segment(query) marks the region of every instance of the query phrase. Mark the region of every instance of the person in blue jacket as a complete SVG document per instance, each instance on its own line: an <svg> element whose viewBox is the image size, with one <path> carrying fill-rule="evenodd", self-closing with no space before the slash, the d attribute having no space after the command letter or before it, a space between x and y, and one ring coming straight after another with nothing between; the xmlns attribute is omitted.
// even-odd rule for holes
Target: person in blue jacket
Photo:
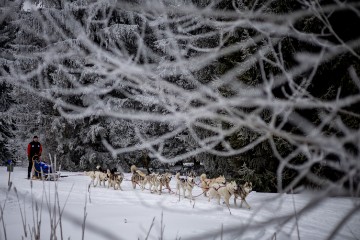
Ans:
<svg viewBox="0 0 360 240"><path fill-rule="evenodd" d="M43 174L45 175L49 173L52 173L52 170L51 165L50 165L43 161L42 160L40 157L36 156L34 158L34 166L35 170L34 175L35 178L41 178L41 174Z"/></svg>

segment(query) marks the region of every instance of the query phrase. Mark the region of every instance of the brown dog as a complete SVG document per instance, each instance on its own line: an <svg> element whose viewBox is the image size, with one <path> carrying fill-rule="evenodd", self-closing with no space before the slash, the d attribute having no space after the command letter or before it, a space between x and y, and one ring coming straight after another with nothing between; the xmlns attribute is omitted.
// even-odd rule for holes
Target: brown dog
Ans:
<svg viewBox="0 0 360 240"><path fill-rule="evenodd" d="M134 189L135 189L137 184L141 186L140 187L143 191L147 182L146 174L139 170L137 168L135 165L132 165L131 168L131 174L132 172L131 180L133 188Z"/></svg>
<svg viewBox="0 0 360 240"><path fill-rule="evenodd" d="M251 208L249 204L247 203L246 198L250 193L252 190L252 183L250 182L245 182L245 184L241 185L239 185L238 190L235 192L234 197L234 204L236 207L236 199L239 198L241 199L240 208L241 208L243 203L245 203L246 204L248 209L250 209Z"/></svg>

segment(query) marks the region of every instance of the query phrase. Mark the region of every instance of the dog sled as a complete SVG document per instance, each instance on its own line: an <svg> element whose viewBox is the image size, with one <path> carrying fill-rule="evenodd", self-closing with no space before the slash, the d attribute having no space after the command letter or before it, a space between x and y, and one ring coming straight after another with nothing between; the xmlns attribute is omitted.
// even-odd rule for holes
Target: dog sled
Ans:
<svg viewBox="0 0 360 240"><path fill-rule="evenodd" d="M32 170L33 174L32 178L33 180L37 179L49 181L57 181L61 176L60 172L58 172L54 171L54 169L51 164L47 164L46 162L42 161L40 157L36 155L32 158L33 168Z"/></svg>

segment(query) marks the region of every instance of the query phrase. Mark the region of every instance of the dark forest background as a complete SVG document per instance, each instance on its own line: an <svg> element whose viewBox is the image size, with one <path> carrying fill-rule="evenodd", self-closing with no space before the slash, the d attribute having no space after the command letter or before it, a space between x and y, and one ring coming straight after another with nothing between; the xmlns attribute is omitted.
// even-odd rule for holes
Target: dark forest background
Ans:
<svg viewBox="0 0 360 240"><path fill-rule="evenodd" d="M1 68L0 93L0 159L3 164L9 159L14 159L25 166L27 165L26 148L34 135L38 135L43 146L43 156L47 159L49 154L56 157L63 170L72 171L81 171L93 169L98 165L107 168L119 167L128 172L132 164L155 171L168 170L173 166L182 166L184 162L194 163L194 168L200 174L204 171L210 178L220 175L243 182L252 180L255 191L266 192L277 192L280 180L283 187L289 185L301 174L296 167L284 167L279 180L279 156L286 156L294 151L294 144L287 139L280 136L274 136L273 141L263 141L247 151L237 155L226 156L209 151L201 152L181 161L168 163L160 161L152 152L141 149L113 156L103 144L104 139L116 148L132 146L139 142L135 128L148 137L158 137L172 129L167 123L123 119L95 114L71 119L58 112L56 102L45 98L36 92L12 83L5 77L12 73L13 65L25 73L36 67L42 59L35 54L57 42L56 36L51 36L45 41L35 33L45 30L40 21L49 14L66 33L62 36L57 36L71 45L73 26L69 26L63 18L69 14L76 19L87 31L89 37L101 48L107 49L116 47L128 55L136 55L139 46L134 33L141 32L144 43L148 48L166 59L174 58L159 48L159 37L141 12L111 8L111 4L99 1L99 5L96 11L86 7L85 1L41 1L41 8L35 11L25 11L22 4L12 1L5 1L1 7L0 36L0 64ZM315 73L310 71L294 77L294 81L300 84L302 80L310 75L312 80L307 87L307 91L314 99L329 100L358 94L359 90L350 73L360 74L359 48L355 48L354 52L348 51L320 64ZM339 7L326 16L336 35L322 33L328 33L323 22L315 15L309 15L296 22L295 27L300 32L322 34L321 39L331 44L339 44L340 40L344 42L359 41L360 35L360 18L356 11ZM41 71L41 77L48 79L54 85L71 88L68 79L70 77L83 84L94 84L101 80L103 73L97 71L96 67L81 56L70 56L62 60L60 65L75 71L65 73L59 65L49 66ZM295 13L303 9L305 5L296 0L276 1L236 1L224 0L212 5L212 9L224 11L235 11L235 7L240 9L261 9L265 12L283 15ZM210 65L193 72L199 82L204 84L223 75L263 47L261 44L253 44L245 49L219 58ZM281 52L285 68L290 69L298 64L296 54L300 52L315 53L322 51L320 47L289 35L279 38L274 50ZM146 112L161 112L165 109L129 96L135 90L127 87L121 90L117 89L102 94L99 98L128 108ZM346 172L333 165L339 164L340 156L334 153L325 153L322 160L311 165L309 173L333 182L340 181ZM161 145L164 155L170 158L191 151L196 144L190 133L185 129ZM259 62L237 77L237 81L253 86L262 84L264 75L270 77L282 71L267 62ZM239 149L247 145L259 136L259 132L245 126L225 138L233 149ZM343 124L357 132L360 127L360 101L338 112ZM224 44L224 47L258 36L258 31L250 28L235 28ZM64 95L60 92L53 98L61 98L68 102L84 107L94 101L92 94L73 95ZM299 115L316 125L322 121L318 109L295 109ZM272 89L272 94L278 99L288 100L293 93L293 88L286 83ZM195 87L177 74L166 78L170 82L189 90ZM265 108L260 110L249 107L240 109L250 114L258 110L263 122L271 122L271 111ZM198 46L211 48L219 44L216 38L210 35L197 41ZM321 183L312 181L305 174L295 185L321 189ZM299 154L291 160L291 166L299 166L306 161L306 156ZM355 156L358 156L359 146L351 142L344 147ZM289 133L299 134L298 126L287 123L282 127ZM211 26L203 26L189 33L195 35L212 31ZM90 16L100 19L107 18L107 25L86 22ZM219 89L220 95L232 97L234 89L224 87ZM334 135L341 134L335 129L325 125L322 134ZM210 1L200 0L188 1L200 8L208 6ZM111 26L117 27L118 35L114 34L105 39L104 34L105 28L111 32ZM44 86L39 85L39 76L33 76L33 87L43 91ZM201 53L191 49L186 52L186 58L195 57ZM221 153L226 148L221 144L217 144L213 149ZM324 7L337 3L334 1L320 1ZM206 130L198 128L198 136L204 136L208 134ZM147 64L149 60L139 57L137 64ZM143 1L131 1L132 6L141 5ZM274 153L272 145L276 145L279 153ZM122 44L117 46L115 37L120 39ZM200 108L202 103L192 103ZM145 159L148 154L151 161ZM187 40L182 40L185 47ZM32 4L40 4L34 0ZM155 144L154 148L161 147ZM23 56L20 60L19 53Z"/></svg>

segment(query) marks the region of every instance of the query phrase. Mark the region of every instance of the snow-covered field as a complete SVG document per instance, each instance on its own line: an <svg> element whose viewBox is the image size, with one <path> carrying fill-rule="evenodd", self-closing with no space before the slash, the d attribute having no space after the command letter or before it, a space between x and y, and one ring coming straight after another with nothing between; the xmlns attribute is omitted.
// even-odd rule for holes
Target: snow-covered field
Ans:
<svg viewBox="0 0 360 240"><path fill-rule="evenodd" d="M184 199L164 191L162 195L152 194L147 190L142 191L138 188L133 191L130 181L130 174L125 174L125 180L122 184L123 191L100 187L92 188L88 191L89 178L81 173L62 172L63 177L57 182L31 181L26 179L26 168L15 167L14 171L11 175L11 180L19 195L17 199L13 188L7 195L8 174L5 167L0 167L1 206L4 210L4 224L0 223L0 239L20 239L25 236L21 215L27 216L24 219L28 234L24 239L34 239L29 236L29 231L34 227L34 217L32 199L36 201L41 208L41 239L49 239L50 233L50 213L54 212L46 202L54 203L56 188L58 194L61 210L64 206L64 211L61 221L57 222L58 239L81 239L85 205L86 207L85 232L84 240L111 239L308 239L326 239L337 224L352 208L355 204L359 205L359 199L345 198L328 198L321 201L313 208L302 214L301 209L315 197L311 194L276 194L252 192L247 200L253 209L249 210L233 206L233 199L230 199L231 207L231 215L225 204L218 206L215 200L208 202L207 198L199 196L202 192L199 187L194 188L195 201L190 203L189 199ZM360 239L360 215L356 214L340 230L334 239ZM294 215L295 210L298 221L286 219L287 214ZM175 179L170 182L172 187L175 192ZM59 219L58 212L54 219Z"/></svg>

